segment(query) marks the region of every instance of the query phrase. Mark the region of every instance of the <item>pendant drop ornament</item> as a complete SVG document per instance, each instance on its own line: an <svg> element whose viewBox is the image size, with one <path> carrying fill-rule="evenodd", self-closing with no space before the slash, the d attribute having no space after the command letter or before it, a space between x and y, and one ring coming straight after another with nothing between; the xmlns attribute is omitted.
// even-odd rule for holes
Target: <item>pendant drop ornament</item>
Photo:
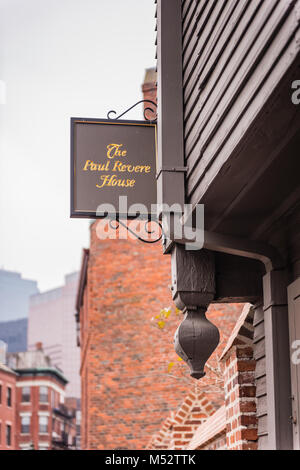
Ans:
<svg viewBox="0 0 300 470"><path fill-rule="evenodd" d="M175 351L188 365L191 371L190 375L197 380L205 376L204 368L205 364L219 343L220 337L218 328L209 321L206 317L206 308L192 308L186 307L184 319L176 331L174 338Z"/></svg>

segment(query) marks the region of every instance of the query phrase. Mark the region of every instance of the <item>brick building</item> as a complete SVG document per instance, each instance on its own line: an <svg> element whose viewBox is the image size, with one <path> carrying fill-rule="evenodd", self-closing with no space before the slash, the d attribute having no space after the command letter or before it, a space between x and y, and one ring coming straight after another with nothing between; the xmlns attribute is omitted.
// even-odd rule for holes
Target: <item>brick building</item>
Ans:
<svg viewBox="0 0 300 470"><path fill-rule="evenodd" d="M151 101L155 103L157 102L157 86L156 84L157 76L155 68L148 68L145 73L144 82L142 86L142 91L144 99L147 100ZM147 115L147 119L153 119L157 118L155 113L148 110ZM149 107L149 108L153 109L153 106L151 106L151 103L145 103L145 108Z"/></svg>
<svg viewBox="0 0 300 470"><path fill-rule="evenodd" d="M2 398L0 406L1 438L1 449L32 450L75 449L76 425L75 420L76 408L71 404L65 403L65 388L67 381L60 371L52 366L49 358L44 354L40 344L36 351L8 354L8 363L10 367L1 365L0 374L0 383L2 390Z"/></svg>
<svg viewBox="0 0 300 470"><path fill-rule="evenodd" d="M174 333L179 322L181 314L172 313L163 328L157 328L151 319L156 317L162 309L172 304L170 290L169 259L162 256L160 244L146 245L134 240L109 240L105 241L97 239L97 221L90 226L91 236L89 251L84 249L77 301L78 336L81 348L82 416L81 438L83 449L140 449L146 447L152 435L159 429L161 424L185 397L191 386L191 379L183 378L182 367L186 375L185 367L178 362L170 337ZM209 315L212 320L222 326L222 334L221 345L225 345L231 331L242 309L242 304L211 306ZM212 390L211 397L216 407L222 403L223 393L216 381L213 373L209 371L204 383ZM216 355L212 360L211 365L217 362Z"/></svg>
<svg viewBox="0 0 300 470"><path fill-rule="evenodd" d="M16 380L17 374L5 365L0 362L0 450L11 450L16 448Z"/></svg>

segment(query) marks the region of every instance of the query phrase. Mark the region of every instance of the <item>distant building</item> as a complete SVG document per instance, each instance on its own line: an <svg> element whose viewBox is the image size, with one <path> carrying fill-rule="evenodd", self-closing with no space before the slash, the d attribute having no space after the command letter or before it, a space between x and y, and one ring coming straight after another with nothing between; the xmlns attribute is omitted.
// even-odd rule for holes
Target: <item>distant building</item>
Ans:
<svg viewBox="0 0 300 470"><path fill-rule="evenodd" d="M79 374L80 354L80 350L76 343L75 318L75 300L78 281L78 273L73 273L65 276L65 284L61 287L39 294L32 296L30 300L28 331L28 350L34 350L36 342L42 342L45 353L50 357L52 364L62 370L64 375L68 380L68 384L66 390L66 396L80 398L80 378Z"/></svg>
<svg viewBox="0 0 300 470"><path fill-rule="evenodd" d="M34 294L38 293L37 281L23 279L20 273L0 269L0 322L3 322L15 320L23 318L27 318L29 306L29 297ZM0 333L1 331L1 323L0 325Z"/></svg>
<svg viewBox="0 0 300 470"><path fill-rule="evenodd" d="M1 364L5 364L6 362L7 346L7 344L2 340L0 340L0 362Z"/></svg>
<svg viewBox="0 0 300 470"><path fill-rule="evenodd" d="M0 340L4 341L7 345L8 352L16 352L25 351L27 348L27 329L28 321L27 317L22 319L5 322L0 322Z"/></svg>
<svg viewBox="0 0 300 470"><path fill-rule="evenodd" d="M2 363L0 363L0 450L14 450L16 447L16 382L17 374L12 370Z"/></svg>
<svg viewBox="0 0 300 470"><path fill-rule="evenodd" d="M15 380L15 391L11 385L13 398L12 402L15 408L15 421L6 419L5 424L12 422L12 435L11 446L18 450L46 450L75 449L76 443L76 410L65 401L65 387L68 381L59 370L52 366L50 359L43 352L41 343L38 343L35 351L17 353L8 355L8 364L10 368L3 366L11 375L10 384Z"/></svg>

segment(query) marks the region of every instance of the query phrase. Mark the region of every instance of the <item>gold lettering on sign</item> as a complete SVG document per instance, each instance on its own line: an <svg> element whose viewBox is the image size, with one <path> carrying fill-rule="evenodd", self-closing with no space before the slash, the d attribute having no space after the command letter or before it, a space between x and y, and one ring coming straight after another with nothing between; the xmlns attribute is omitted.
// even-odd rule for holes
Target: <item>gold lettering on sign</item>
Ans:
<svg viewBox="0 0 300 470"><path fill-rule="evenodd" d="M132 178L133 174L147 174L151 172L151 165L134 165L126 163L118 159L127 156L127 150L123 148L123 144L118 144L112 143L107 145L106 156L108 160L104 163L96 163L91 160L86 160L86 161L82 169L85 171L113 172L113 174L100 175L100 183L95 185L97 188L110 187L114 187L133 188L136 182L136 179ZM117 177L116 173L130 173L131 179L121 178ZM117 159L113 162L110 161L115 158ZM112 163L112 167L110 167L110 163Z"/></svg>
<svg viewBox="0 0 300 470"><path fill-rule="evenodd" d="M122 144L109 144L107 147L107 158L111 159L115 157L125 157L127 153L126 149L121 151L120 148L124 145Z"/></svg>
<svg viewBox="0 0 300 470"><path fill-rule="evenodd" d="M128 180L123 179L119 179L114 175L103 175L99 178L102 180L102 184L100 185L97 184L96 187L101 188L105 186L109 186L112 187L116 186L121 187L133 187L135 183L135 180L131 180L127 179Z"/></svg>
<svg viewBox="0 0 300 470"><path fill-rule="evenodd" d="M109 171L109 167L110 163L108 160L106 164L95 164L93 161L88 160L87 159L82 171L88 171L86 170L95 171Z"/></svg>

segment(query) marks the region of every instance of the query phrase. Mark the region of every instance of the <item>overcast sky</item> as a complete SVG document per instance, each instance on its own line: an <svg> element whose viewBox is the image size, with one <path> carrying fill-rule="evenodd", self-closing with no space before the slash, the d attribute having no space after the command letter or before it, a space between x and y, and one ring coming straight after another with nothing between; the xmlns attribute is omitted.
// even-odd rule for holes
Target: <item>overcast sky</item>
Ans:
<svg viewBox="0 0 300 470"><path fill-rule="evenodd" d="M69 219L69 120L71 116L102 118L111 108L121 112L141 98L141 87L145 69L155 65L154 1L149 0L0 0L0 97L3 101L3 88L6 87L6 102L0 106L0 268L21 272L23 277L37 280L41 291L63 284L65 274L79 269L82 247L88 247L89 241L88 221L81 219ZM140 110L127 117L142 119Z"/></svg>

